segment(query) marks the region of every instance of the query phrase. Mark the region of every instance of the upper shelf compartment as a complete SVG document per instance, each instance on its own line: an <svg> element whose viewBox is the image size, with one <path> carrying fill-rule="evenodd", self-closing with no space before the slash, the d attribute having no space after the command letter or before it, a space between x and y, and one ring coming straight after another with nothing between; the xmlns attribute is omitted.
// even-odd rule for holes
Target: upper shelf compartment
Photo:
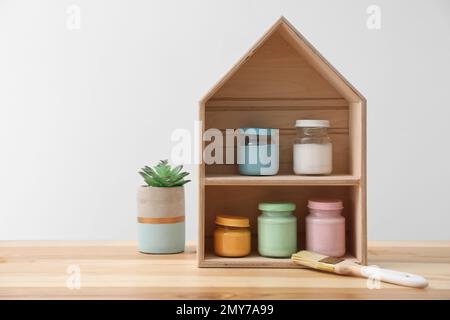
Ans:
<svg viewBox="0 0 450 320"><path fill-rule="evenodd" d="M344 98L337 98L273 99L242 98L230 99L221 98L208 101L205 106L205 129L218 129L227 137L226 141L235 141L234 145L227 148L224 144L223 155L233 155L236 164L237 146L235 137L231 137L228 129L235 130L242 127L279 128L279 156L280 175L293 175L293 144L296 136L295 121L299 119L327 119L330 123L329 135L333 143L333 175L351 175L350 138L349 121L350 123L349 104ZM213 175L229 175L238 173L237 165L227 164L223 158L221 163L216 163L206 166L206 177ZM300 184L304 181L310 181L303 178L294 178L295 184ZM326 181L323 179L312 179L316 181ZM271 180L276 182L276 177ZM357 171L353 174L357 176Z"/></svg>
<svg viewBox="0 0 450 320"><path fill-rule="evenodd" d="M204 101L204 130L219 129L228 142L236 139L230 136L229 129L235 130L242 127L271 128L279 128L279 174L285 177L293 174L293 144L296 136L295 121L299 119L324 119L330 121L329 134L333 143L333 175L358 176L358 172L352 170L350 139L350 103L346 98L321 72L316 69L306 53L300 53L298 45L292 43L289 30L281 26L264 40L226 80L211 97ZM239 172L236 163L236 142L233 146L224 146L222 154L235 158L234 165L227 161L216 162L205 166L205 177L227 176L225 181L231 184L242 184L240 177L230 178ZM292 177L287 179L294 185L311 185L317 183L350 185L355 183L353 178L312 178ZM264 181L277 186L280 176L264 180L246 179L248 184L253 182L258 184ZM204 183L217 183L218 179L211 178Z"/></svg>

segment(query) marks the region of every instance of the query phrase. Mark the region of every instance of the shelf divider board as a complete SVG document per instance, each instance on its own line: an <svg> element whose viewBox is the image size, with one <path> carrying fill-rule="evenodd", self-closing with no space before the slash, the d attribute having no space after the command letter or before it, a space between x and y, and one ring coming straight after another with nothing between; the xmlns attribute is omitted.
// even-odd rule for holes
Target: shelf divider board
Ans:
<svg viewBox="0 0 450 320"><path fill-rule="evenodd" d="M282 175L268 176L246 176L235 174L225 174L223 175L207 175L205 178L205 184L210 186L215 185L237 185L248 186L257 185L274 186L279 185L286 186L290 185L295 186L325 186L329 185L344 186L354 186L359 185L359 178L351 175L341 175L319 176Z"/></svg>

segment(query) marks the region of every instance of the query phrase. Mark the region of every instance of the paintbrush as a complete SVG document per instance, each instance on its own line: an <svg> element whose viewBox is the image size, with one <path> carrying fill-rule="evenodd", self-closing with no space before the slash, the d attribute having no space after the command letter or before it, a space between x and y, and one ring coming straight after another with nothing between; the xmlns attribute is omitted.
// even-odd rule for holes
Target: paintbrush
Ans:
<svg viewBox="0 0 450 320"><path fill-rule="evenodd" d="M297 264L318 270L344 275L368 278L403 286L419 288L425 288L428 284L427 280L421 276L403 272L379 268L375 266L364 266L357 263L355 261L338 258L330 257L309 251L304 250L292 255L292 261Z"/></svg>

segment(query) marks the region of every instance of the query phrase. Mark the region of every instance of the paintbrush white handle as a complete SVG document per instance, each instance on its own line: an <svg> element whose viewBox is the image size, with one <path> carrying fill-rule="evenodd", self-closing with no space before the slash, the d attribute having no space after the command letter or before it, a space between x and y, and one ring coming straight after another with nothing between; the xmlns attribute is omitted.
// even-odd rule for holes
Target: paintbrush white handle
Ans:
<svg viewBox="0 0 450 320"><path fill-rule="evenodd" d="M408 273L402 272L386 269L379 268L374 266L360 266L359 272L362 277L379 280L385 282L410 287L421 288L425 288L428 284L427 280L421 276Z"/></svg>

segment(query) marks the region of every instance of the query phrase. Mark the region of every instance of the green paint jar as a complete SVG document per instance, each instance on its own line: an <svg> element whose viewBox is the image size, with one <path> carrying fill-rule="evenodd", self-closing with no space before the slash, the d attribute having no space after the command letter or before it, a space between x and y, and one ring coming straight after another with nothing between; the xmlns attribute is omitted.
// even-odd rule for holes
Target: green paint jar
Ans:
<svg viewBox="0 0 450 320"><path fill-rule="evenodd" d="M258 208L263 213L258 218L258 251L261 256L280 258L290 258L292 254L297 252L297 218L292 214L296 207L294 203L285 202L271 203L267 202L265 203L259 203Z"/></svg>

